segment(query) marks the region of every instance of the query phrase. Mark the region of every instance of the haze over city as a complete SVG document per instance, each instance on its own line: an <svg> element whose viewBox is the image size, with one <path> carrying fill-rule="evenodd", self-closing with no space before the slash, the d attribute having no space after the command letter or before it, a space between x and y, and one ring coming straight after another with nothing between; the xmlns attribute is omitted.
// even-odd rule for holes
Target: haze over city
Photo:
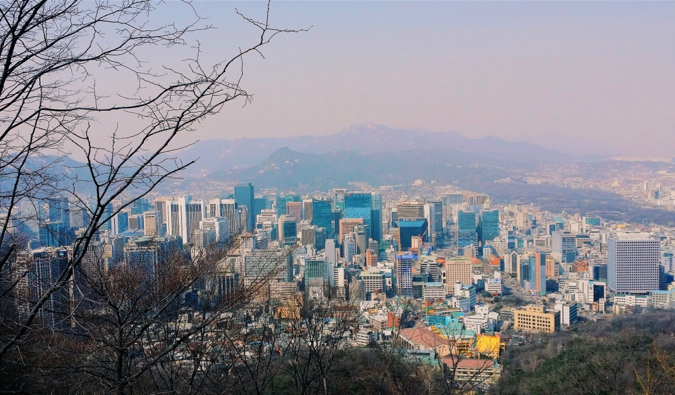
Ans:
<svg viewBox="0 0 675 395"><path fill-rule="evenodd" d="M202 139L333 134L350 125L370 122L396 128L431 131L457 132L471 138L493 136L513 141L524 140L570 153L672 157L669 147L675 144L675 119L671 110L675 104L675 48L670 44L675 34L675 4L667 2L639 3L595 3L381 2L273 2L271 20L274 26L298 28L313 26L308 33L285 37L264 51L267 60L248 58L243 86L256 95L252 104L240 109L231 108L204 124L198 135ZM194 8L218 29L199 35L202 45L220 55L219 49L245 44L249 30L241 29L233 9L260 15L259 3L197 2Z"/></svg>

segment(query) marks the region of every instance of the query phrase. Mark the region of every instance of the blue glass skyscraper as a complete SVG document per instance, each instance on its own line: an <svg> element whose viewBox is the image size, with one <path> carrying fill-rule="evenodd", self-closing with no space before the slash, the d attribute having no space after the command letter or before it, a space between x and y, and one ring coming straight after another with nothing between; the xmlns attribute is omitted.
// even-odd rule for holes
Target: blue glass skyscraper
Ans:
<svg viewBox="0 0 675 395"><path fill-rule="evenodd" d="M364 225L367 225L372 231L372 195L369 193L347 193L345 196L345 203L344 218L362 218L364 221Z"/></svg>
<svg viewBox="0 0 675 395"><path fill-rule="evenodd" d="M472 212L458 211L458 233L457 244L458 248L461 248L471 246L475 246L477 242L476 219L476 213Z"/></svg>
<svg viewBox="0 0 675 395"><path fill-rule="evenodd" d="M251 233L255 224L254 203L254 187L249 183L245 185L236 185L234 188L235 201L238 207L245 206L248 208L248 214L246 226L246 230Z"/></svg>
<svg viewBox="0 0 675 395"><path fill-rule="evenodd" d="M491 241L498 237L500 233L499 220L499 210L492 210L490 211L483 211L480 216L479 237L482 245L484 245L487 241Z"/></svg>
<svg viewBox="0 0 675 395"><path fill-rule="evenodd" d="M326 229L326 238L333 238L334 231L333 222L333 217L332 206L331 201L327 200L320 200L314 199L312 202L312 210L313 214L311 223L316 226L321 227Z"/></svg>
<svg viewBox="0 0 675 395"><path fill-rule="evenodd" d="M382 199L381 195L377 194L372 194L371 227L371 238L377 241L380 241L382 237Z"/></svg>

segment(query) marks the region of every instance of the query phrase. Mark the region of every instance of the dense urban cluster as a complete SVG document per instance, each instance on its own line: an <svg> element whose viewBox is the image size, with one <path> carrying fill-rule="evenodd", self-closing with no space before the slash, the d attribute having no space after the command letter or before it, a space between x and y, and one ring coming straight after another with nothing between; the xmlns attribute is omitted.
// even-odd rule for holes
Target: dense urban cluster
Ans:
<svg viewBox="0 0 675 395"><path fill-rule="evenodd" d="M74 252L72 242L89 222L87 210L61 197L53 197L37 208L22 206L22 219L11 231L24 237L25 247L12 256L10 280L14 315L28 314L37 300L48 295L37 316L44 330L67 333L71 341L80 341L104 318L87 309L104 309L97 303L111 299L103 289L118 268L126 276L141 275L132 288L139 300L156 291L157 296L141 315L151 317L167 298L167 318L145 336L154 340L133 342L136 353L152 355L149 349L162 342L165 362L177 369L205 362L190 349L206 343L211 350L230 341L238 352L215 358L220 364L238 366L257 349L260 355L283 355L301 343L298 339L309 336L309 348L321 346L337 352L351 347L374 353L395 349L399 357L452 377L452 389L486 390L498 381L502 373L501 356L509 346L526 344L530 333L552 333L573 328L579 322L675 306L674 265L670 229L638 227L575 214L543 212L533 206L494 205L486 194L457 191L435 197L395 199L386 189L366 193L340 189L312 196L256 194L251 184L233 186L233 192L220 198L161 197L114 203L105 210L112 214L89 244L81 264L65 286L47 294ZM169 273L179 276L205 265L210 269L196 272L183 286L172 287ZM235 329L224 337L222 328ZM171 289L157 291L160 284Z"/></svg>

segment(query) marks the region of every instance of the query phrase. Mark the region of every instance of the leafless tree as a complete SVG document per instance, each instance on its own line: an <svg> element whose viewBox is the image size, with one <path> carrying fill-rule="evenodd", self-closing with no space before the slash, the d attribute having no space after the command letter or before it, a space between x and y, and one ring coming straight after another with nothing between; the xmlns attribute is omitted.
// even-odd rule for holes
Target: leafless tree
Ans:
<svg viewBox="0 0 675 395"><path fill-rule="evenodd" d="M285 372L293 386L294 392L299 394L316 393L328 394L330 379L338 365L338 354L344 351L345 343L345 334L349 334L352 329L358 325L358 307L335 299L314 299L306 298L298 309L298 315L287 321L287 328L291 335L288 342Z"/></svg>
<svg viewBox="0 0 675 395"><path fill-rule="evenodd" d="M7 0L0 5L0 305L14 304L19 286L28 272L12 259L24 246L17 229L27 221L43 221L42 210L54 197L61 196L89 215L90 223L69 242L65 264L54 273L22 314L11 312L0 317L0 367L22 360L22 348L28 336L52 330L39 318L53 296L72 286L73 279L104 224L139 198L145 196L164 180L174 177L193 162L183 163L175 160L174 152L184 146L178 143L178 136L194 131L202 120L219 112L227 102L238 100L248 101L252 96L242 88L243 60L249 54L261 54L261 49L279 34L301 31L275 28L270 25L269 3L263 21L240 16L260 31L253 45L237 51L234 56L212 64L204 64L199 43L190 39L193 33L210 28L187 1L181 4L194 15L193 22L180 26L176 23L158 24L153 16L163 4L145 0L98 1L68 0ZM168 289L148 296L154 302L163 301L165 311L179 295L177 290L195 281L201 269L179 267L165 272ZM146 279L130 277L127 268L110 270L98 285L108 287L98 290L101 298L114 296L142 283ZM149 58L156 48L163 48L163 59L177 60L171 64L163 64ZM115 385L118 389L140 375L118 375ZM142 338L147 331L136 329L129 339ZM134 81L129 90L118 81ZM113 200L125 202L111 210ZM73 163L70 155L83 159ZM108 307L112 309L116 302L113 297Z"/></svg>
<svg viewBox="0 0 675 395"><path fill-rule="evenodd" d="M241 337L236 324L243 312L260 305L253 302L285 268L286 261L272 254L265 264L269 269L240 282L234 267L222 266L230 254L239 247L236 238L228 244L205 249L199 254L190 258L181 250L168 250L158 259L131 259L110 268L103 260L87 256L86 264L77 268L73 285L73 307L49 312L59 316L59 325L52 324L49 331L36 334L26 344L34 345L34 354L24 359L33 372L25 375L33 380L29 390L57 389L61 393L82 391L121 393L141 392L216 393L237 388L261 394L273 376L263 372L278 362L274 346L279 337L271 332L255 333ZM225 291L212 284L224 280L230 284ZM162 250L147 247L156 253ZM44 353L54 358L43 358Z"/></svg>

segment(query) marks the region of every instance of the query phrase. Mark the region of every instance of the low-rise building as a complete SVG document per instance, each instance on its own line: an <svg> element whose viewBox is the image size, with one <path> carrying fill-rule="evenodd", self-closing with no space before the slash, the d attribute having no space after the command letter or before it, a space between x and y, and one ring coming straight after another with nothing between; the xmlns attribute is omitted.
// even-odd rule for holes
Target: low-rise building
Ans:
<svg viewBox="0 0 675 395"><path fill-rule="evenodd" d="M375 341L375 334L374 332L370 330L365 328L361 328L359 331L356 336L356 340L357 344L364 347L369 345L370 343Z"/></svg>
<svg viewBox="0 0 675 395"><path fill-rule="evenodd" d="M513 311L514 317L514 329L526 331L552 333L560 328L560 312L546 312L543 306L529 305Z"/></svg>
<svg viewBox="0 0 675 395"><path fill-rule="evenodd" d="M578 316L577 317L578 309L578 304L575 302L567 302L560 300L555 303L555 311L560 313L560 321L562 325L571 325L577 322Z"/></svg>
<svg viewBox="0 0 675 395"><path fill-rule="evenodd" d="M398 343L405 349L410 350L434 350L440 358L444 357L450 354L450 345L448 340L437 334L425 328L408 328L400 331Z"/></svg>
<svg viewBox="0 0 675 395"><path fill-rule="evenodd" d="M383 314L378 314L370 317L370 323L373 330L378 331L382 331L386 329L387 329L388 323L388 316Z"/></svg>
<svg viewBox="0 0 675 395"><path fill-rule="evenodd" d="M643 295L627 294L622 293L614 295L614 304L620 306L628 306L632 307L637 306L645 308L649 306L649 298L647 295Z"/></svg>
<svg viewBox="0 0 675 395"><path fill-rule="evenodd" d="M475 349L477 356L480 356L494 359L499 358L500 354L505 348L505 344L502 340L499 334L478 334L476 337L476 342Z"/></svg>
<svg viewBox="0 0 675 395"><path fill-rule="evenodd" d="M423 298L426 300L434 300L445 299L446 293L445 286L440 282L428 282L423 284Z"/></svg>
<svg viewBox="0 0 675 395"><path fill-rule="evenodd" d="M471 383L471 387L481 387L485 385L495 384L500 378L502 369L498 362L488 359L462 359L453 356L442 359L451 371L454 371L454 378L458 381Z"/></svg>
<svg viewBox="0 0 675 395"><path fill-rule="evenodd" d="M451 307L459 309L464 312L469 312L471 309L472 304L470 299L465 297L454 297L448 301Z"/></svg>
<svg viewBox="0 0 675 395"><path fill-rule="evenodd" d="M656 290L652 291L651 298L654 307L663 308L670 308L671 302L675 302L675 290L664 291L662 290Z"/></svg>
<svg viewBox="0 0 675 395"><path fill-rule="evenodd" d="M498 279L487 279L485 282L485 291L491 294L501 295L502 293L502 281L499 277Z"/></svg>

